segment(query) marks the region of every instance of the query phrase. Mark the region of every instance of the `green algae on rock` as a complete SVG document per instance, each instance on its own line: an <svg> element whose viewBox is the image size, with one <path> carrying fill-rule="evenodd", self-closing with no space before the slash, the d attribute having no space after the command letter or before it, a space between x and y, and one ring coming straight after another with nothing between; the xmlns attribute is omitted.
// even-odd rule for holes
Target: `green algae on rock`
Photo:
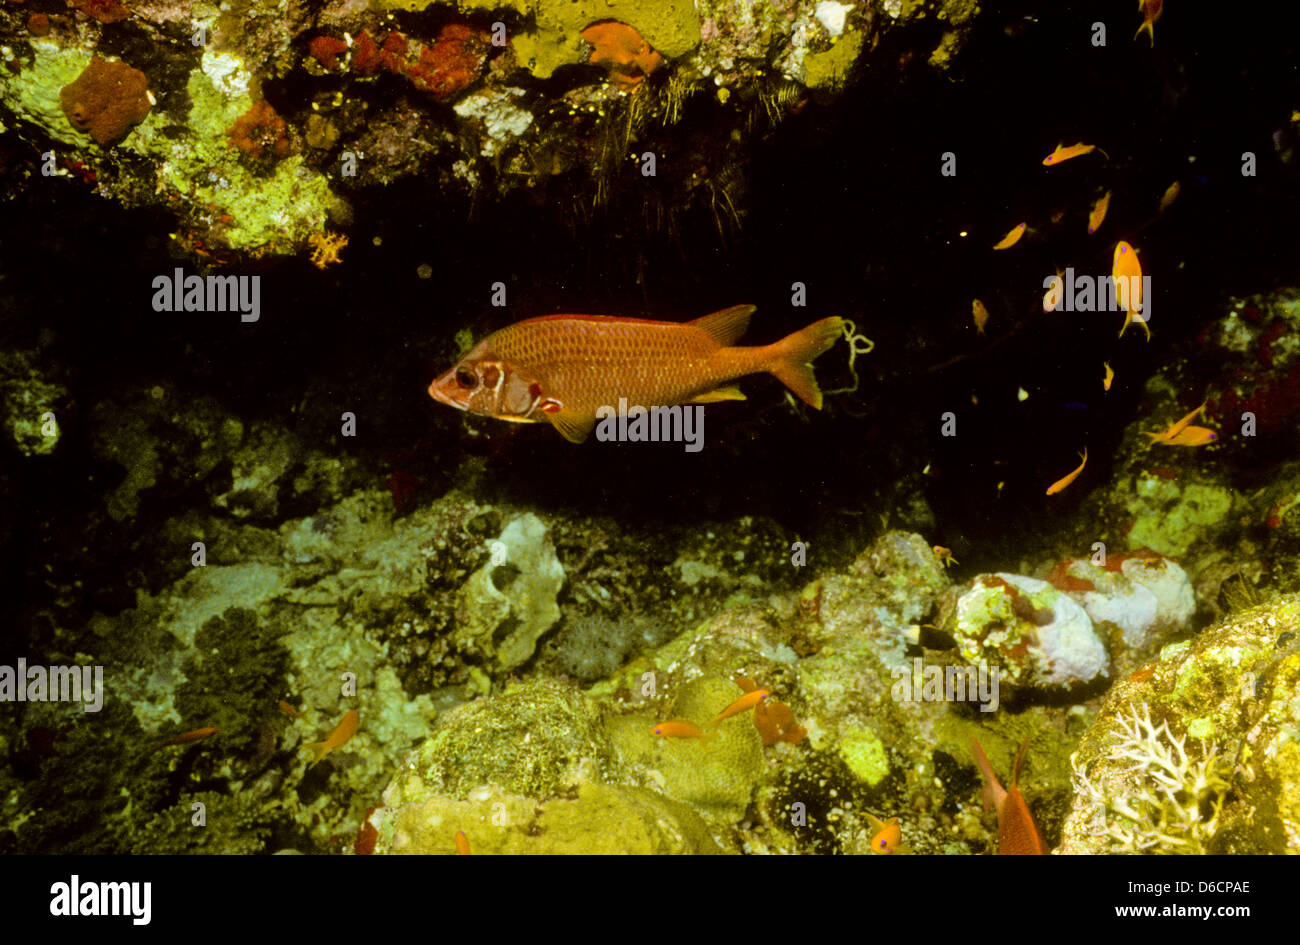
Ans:
<svg viewBox="0 0 1300 945"><path fill-rule="evenodd" d="M668 799L650 790L582 781L563 796L540 800L485 788L473 791L463 801L432 793L408 792L400 806L381 808L372 818L378 833L376 854L448 854L456 852L456 835L463 831L472 854L544 855L569 854L608 855L718 854L722 852L703 821L687 806Z"/></svg>

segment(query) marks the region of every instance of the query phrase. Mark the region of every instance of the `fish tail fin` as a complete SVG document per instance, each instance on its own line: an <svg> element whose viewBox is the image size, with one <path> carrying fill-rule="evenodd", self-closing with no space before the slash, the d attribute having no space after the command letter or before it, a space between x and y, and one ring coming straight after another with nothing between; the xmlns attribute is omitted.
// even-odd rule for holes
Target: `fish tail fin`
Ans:
<svg viewBox="0 0 1300 945"><path fill-rule="evenodd" d="M829 317L815 322L777 342L771 346L771 360L766 369L803 401L815 409L821 409L823 398L810 363L831 348L844 331L844 319L837 317Z"/></svg>
<svg viewBox="0 0 1300 945"><path fill-rule="evenodd" d="M1149 36L1151 47L1154 48L1154 39L1153 22L1144 22L1135 33L1134 38L1135 42L1145 30Z"/></svg>

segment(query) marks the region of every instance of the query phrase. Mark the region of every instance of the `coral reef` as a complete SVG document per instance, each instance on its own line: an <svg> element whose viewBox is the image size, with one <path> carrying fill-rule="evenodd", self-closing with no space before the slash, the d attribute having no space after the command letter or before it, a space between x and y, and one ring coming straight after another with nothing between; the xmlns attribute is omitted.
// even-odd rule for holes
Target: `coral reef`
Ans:
<svg viewBox="0 0 1300 945"><path fill-rule="evenodd" d="M180 219L177 249L199 260L228 264L252 255L302 253L311 235L349 218L343 195L357 196L365 185L421 175L449 197L545 189L568 207L645 205L644 178L623 160L631 151L682 155L664 170L647 224L669 228L693 207L708 208L723 232L743 216L743 143L783 119L808 89L832 96L862 57L870 35L938 20L949 26L936 68L944 68L973 14L964 2L925 5L841 4L810 0L712 1L548 0L509 3L385 0L372 11L341 3L316 15L253 4L239 16L205 10L190 31L158 32L148 46L131 46L132 67L106 58L119 47L105 35L52 31L45 12L35 13L15 42L21 67L0 76L0 108L36 136L51 136L94 175L99 193L126 204L162 206ZM116 0L82 0L79 8L112 31L129 11ZM137 19L152 24L176 23L177 11L152 1L137 11ZM306 129L310 154L294 156L295 129ZM683 126L687 112L703 117L712 132ZM86 146L83 130L102 148L118 142L117 154ZM415 94L395 95L391 77ZM265 100L271 88L277 89L274 109Z"/></svg>
<svg viewBox="0 0 1300 945"><path fill-rule="evenodd" d="M1296 778L1297 732L1296 680L1300 678L1300 659L1291 630L1300 612L1300 596L1292 594L1233 614L1189 641L1167 645L1149 666L1119 681L1081 741L1073 760L1077 792L1063 830L1061 853L1126 852L1286 852L1300 835L1300 779Z"/></svg>

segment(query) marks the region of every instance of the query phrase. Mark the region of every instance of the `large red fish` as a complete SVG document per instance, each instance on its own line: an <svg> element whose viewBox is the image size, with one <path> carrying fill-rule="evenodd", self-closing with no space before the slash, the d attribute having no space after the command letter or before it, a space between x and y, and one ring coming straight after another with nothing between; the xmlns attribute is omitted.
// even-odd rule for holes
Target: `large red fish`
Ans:
<svg viewBox="0 0 1300 945"><path fill-rule="evenodd" d="M569 442L584 442L595 425L598 408L626 403L648 407L745 399L743 393L729 383L750 373L769 372L809 405L820 410L822 399L810 363L832 346L843 331L845 321L837 316L823 319L767 346L740 347L733 344L746 330L754 305L739 305L684 323L588 315L555 315L525 320L500 330L479 341L454 367L433 381L428 390L433 399L468 412L514 422L550 422Z"/></svg>

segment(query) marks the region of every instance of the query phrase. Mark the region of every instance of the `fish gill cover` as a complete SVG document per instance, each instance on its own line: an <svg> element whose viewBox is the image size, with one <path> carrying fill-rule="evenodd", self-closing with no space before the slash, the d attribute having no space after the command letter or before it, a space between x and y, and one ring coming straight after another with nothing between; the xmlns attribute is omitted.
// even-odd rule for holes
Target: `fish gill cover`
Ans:
<svg viewBox="0 0 1300 945"><path fill-rule="evenodd" d="M1058 852L1258 853L1294 849L1300 829L1297 603L1300 586L1300 319L1297 34L1179 4L974 2L410 0L300 5L8 0L0 6L0 558L0 853L399 853L989 853L998 850L999 814L983 810L972 734L1002 785L1017 784L1021 830ZM511 325L546 317L547 346L509 346Z"/></svg>

